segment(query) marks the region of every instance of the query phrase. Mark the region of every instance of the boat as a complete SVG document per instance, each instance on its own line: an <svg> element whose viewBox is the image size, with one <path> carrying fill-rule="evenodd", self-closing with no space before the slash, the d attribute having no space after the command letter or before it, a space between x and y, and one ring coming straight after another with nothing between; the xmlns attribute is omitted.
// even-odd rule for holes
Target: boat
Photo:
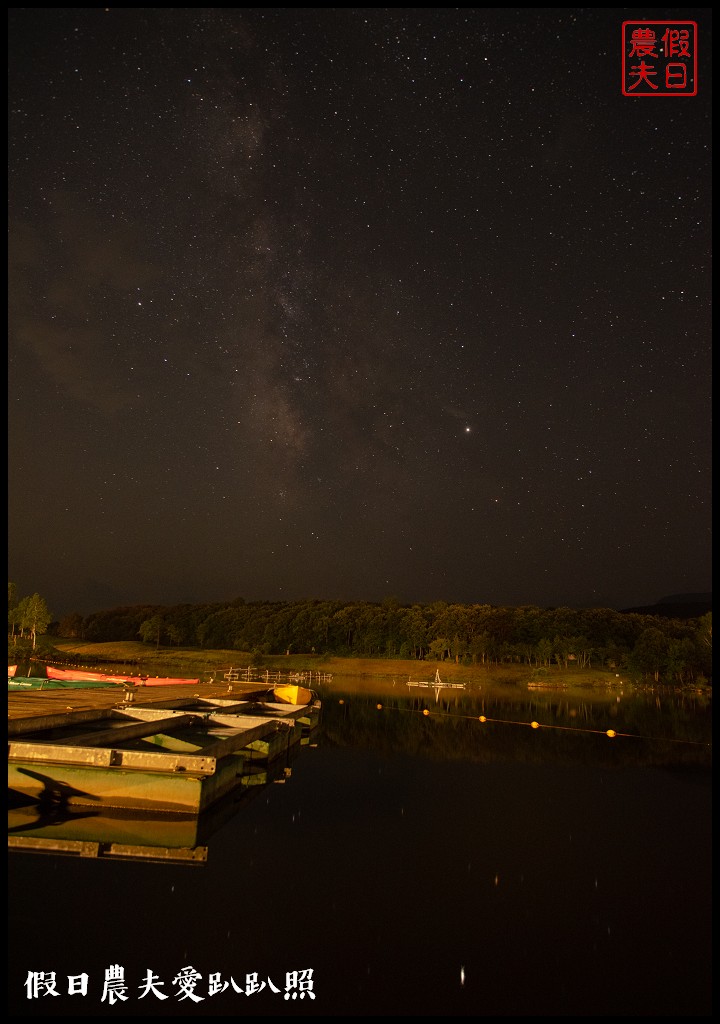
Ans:
<svg viewBox="0 0 720 1024"><path fill-rule="evenodd" d="M148 686L169 686L175 683L182 685L190 683L199 683L197 679L192 680L184 679L173 680L169 678L121 677L89 672L75 673L71 671L68 678L22 677L8 677L8 692L29 691L46 691L63 689L84 690L120 687L133 698L137 688ZM237 696L257 703L299 706L309 705L315 697L314 691L300 685L278 684L268 687L260 685L255 688L251 685L242 684ZM55 668L53 674L61 672ZM232 692L232 687L228 687L228 692Z"/></svg>
<svg viewBox="0 0 720 1024"><path fill-rule="evenodd" d="M119 685L126 687L165 686L199 684L199 678L133 676L74 669L63 669L50 665L46 666L47 679L37 678L25 678L17 683L18 689L46 689L63 687L82 688L93 686ZM302 705L310 703L314 696L314 692L308 688L295 683L278 683L268 686L259 683L242 685L243 696L264 701L272 701L285 704ZM227 688L232 693L233 685L232 681ZM10 689L11 681L9 677L8 684Z"/></svg>
<svg viewBox="0 0 720 1024"><path fill-rule="evenodd" d="M73 679L61 680L42 677L27 677L16 676L8 678L8 691L17 691L22 690L35 691L40 690L108 688L114 686L121 686L122 684L100 680L82 679Z"/></svg>
<svg viewBox="0 0 720 1024"><path fill-rule="evenodd" d="M275 701L282 703L286 703L295 705L308 704L312 700L313 692L307 688L296 684L276 684L272 691Z"/></svg>
<svg viewBox="0 0 720 1024"><path fill-rule="evenodd" d="M62 680L75 680L98 681L110 684L145 686L178 685L195 685L199 684L199 678L171 677L156 677L106 673L97 671L90 671L71 668L65 669L47 664L46 669L47 679Z"/></svg>

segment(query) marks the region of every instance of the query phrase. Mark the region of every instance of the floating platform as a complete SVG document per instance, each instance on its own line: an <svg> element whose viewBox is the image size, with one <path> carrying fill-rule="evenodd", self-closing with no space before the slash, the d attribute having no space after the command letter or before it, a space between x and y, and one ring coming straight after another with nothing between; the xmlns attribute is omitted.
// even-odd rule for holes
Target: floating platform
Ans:
<svg viewBox="0 0 720 1024"><path fill-rule="evenodd" d="M444 689L465 689L465 683L448 683L441 680L439 669L437 669L433 680L422 680L414 681L409 679L406 685L410 688L426 688L438 691Z"/></svg>
<svg viewBox="0 0 720 1024"><path fill-rule="evenodd" d="M569 688L568 684L564 682L527 682L527 689L530 690L556 691L565 690Z"/></svg>
<svg viewBox="0 0 720 1024"><path fill-rule="evenodd" d="M212 695L223 687L208 687L190 696L184 686L153 691L158 697L132 692L120 702L116 690L38 691L8 694L8 784L11 801L55 808L91 807L134 809L163 813L200 814L241 786L249 764L273 762L288 755L319 722L321 703L313 694L311 702L298 705L238 697Z"/></svg>

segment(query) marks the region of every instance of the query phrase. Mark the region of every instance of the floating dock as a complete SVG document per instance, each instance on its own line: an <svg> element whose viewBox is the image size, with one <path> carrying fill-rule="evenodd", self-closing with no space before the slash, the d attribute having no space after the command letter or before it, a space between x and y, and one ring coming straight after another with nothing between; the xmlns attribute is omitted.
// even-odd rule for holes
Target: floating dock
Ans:
<svg viewBox="0 0 720 1024"><path fill-rule="evenodd" d="M410 688L431 689L435 692L436 703L438 703L441 691L445 689L465 689L465 683L443 683L438 669L433 680L420 680L418 681L408 680L406 685Z"/></svg>
<svg viewBox="0 0 720 1024"><path fill-rule="evenodd" d="M8 786L12 801L47 808L87 806L104 809L117 808L167 813L200 814L242 785L249 763L271 763L285 756L319 723L321 704L314 696L310 703L299 705L263 700L256 686L202 684L189 695L187 685L119 694L116 685L107 688L16 692L8 693Z"/></svg>

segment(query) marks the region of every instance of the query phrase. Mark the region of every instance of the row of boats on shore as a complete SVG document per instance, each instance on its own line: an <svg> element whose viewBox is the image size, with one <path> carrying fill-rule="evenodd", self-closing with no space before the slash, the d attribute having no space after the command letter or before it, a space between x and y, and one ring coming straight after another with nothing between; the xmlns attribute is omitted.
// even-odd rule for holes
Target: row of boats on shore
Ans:
<svg viewBox="0 0 720 1024"><path fill-rule="evenodd" d="M145 675L137 675L119 674L59 667L48 664L45 668L47 678L37 680L44 683L59 682L72 682L79 683L98 682L106 685L113 684L129 686L197 685L200 681L198 677L193 678L177 677L152 677ZM9 666L8 680L14 679L17 666Z"/></svg>
<svg viewBox="0 0 720 1024"><path fill-rule="evenodd" d="M128 675L59 667L49 664L45 666L46 677L20 677L16 676L18 665L8 665L8 691L20 691L62 689L82 689L105 688L112 686L121 687L126 691L141 687L186 686L199 686L201 681L198 676L193 678L179 677L154 677L143 675ZM292 683L276 684L271 687L274 700L281 703L300 704L306 703L310 699L311 691L303 686Z"/></svg>

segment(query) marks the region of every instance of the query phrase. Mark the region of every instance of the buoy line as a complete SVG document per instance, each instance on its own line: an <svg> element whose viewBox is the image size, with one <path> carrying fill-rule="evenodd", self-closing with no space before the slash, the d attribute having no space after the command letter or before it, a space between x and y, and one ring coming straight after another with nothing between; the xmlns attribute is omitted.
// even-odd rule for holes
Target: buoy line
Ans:
<svg viewBox="0 0 720 1024"><path fill-rule="evenodd" d="M376 710L389 710L421 715L425 717L431 717L471 721L476 721L481 723L504 724L528 727L535 730L548 729L586 734L602 735L611 738L628 738L650 741L693 745L711 748L711 743L694 740L643 735L616 731L612 729L602 730L541 723L534 720L528 721L499 719L482 715L476 716L455 714L448 712L438 712L427 709L402 708L376 703ZM345 704L345 700L339 700L338 704Z"/></svg>

